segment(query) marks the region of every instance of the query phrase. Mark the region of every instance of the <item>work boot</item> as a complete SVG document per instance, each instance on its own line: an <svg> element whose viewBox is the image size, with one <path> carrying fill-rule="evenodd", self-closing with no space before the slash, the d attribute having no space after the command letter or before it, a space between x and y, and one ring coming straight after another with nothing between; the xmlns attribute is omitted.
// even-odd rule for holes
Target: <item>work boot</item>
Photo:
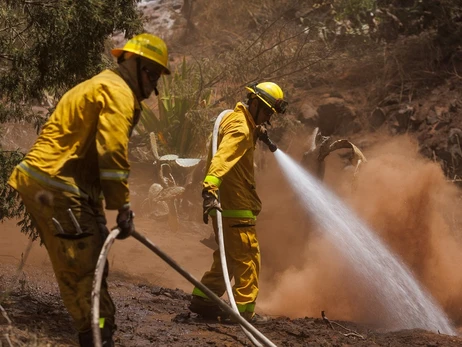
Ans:
<svg viewBox="0 0 462 347"><path fill-rule="evenodd" d="M193 294L189 308L190 311L199 315L206 319L216 319L219 317L223 317L224 313L217 304L209 299L203 298Z"/></svg>
<svg viewBox="0 0 462 347"><path fill-rule="evenodd" d="M264 316L259 315L253 312L243 312L239 315L251 324L254 325L260 325L265 324L271 321L271 318ZM234 325L235 324L239 324L238 320L232 316L228 316L221 320L221 323Z"/></svg>
<svg viewBox="0 0 462 347"><path fill-rule="evenodd" d="M245 312L241 313L241 316L253 325L260 325L265 324L271 321L271 318L266 316L262 316L257 314L253 312Z"/></svg>
<svg viewBox="0 0 462 347"><path fill-rule="evenodd" d="M112 337L114 331L113 327L107 324L104 328L101 329L102 346L105 347L114 347L114 343ZM93 337L93 333L91 329L90 330L83 332L79 333L79 341L80 347L94 347Z"/></svg>

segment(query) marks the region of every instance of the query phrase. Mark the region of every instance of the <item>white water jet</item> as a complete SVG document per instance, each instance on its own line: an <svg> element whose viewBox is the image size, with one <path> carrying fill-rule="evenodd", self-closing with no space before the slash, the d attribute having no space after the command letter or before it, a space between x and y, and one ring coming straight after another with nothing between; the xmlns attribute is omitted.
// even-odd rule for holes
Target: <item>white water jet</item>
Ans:
<svg viewBox="0 0 462 347"><path fill-rule="evenodd" d="M337 248L350 260L352 265L358 270L358 277L362 276L368 286L374 289L372 295L377 301L382 303L393 323L393 327L386 327L392 330L419 328L450 335L457 335L446 315L426 290L422 288L409 270L365 223L334 194L281 150L276 150L275 156L286 177L305 207L313 216L323 231Z"/></svg>

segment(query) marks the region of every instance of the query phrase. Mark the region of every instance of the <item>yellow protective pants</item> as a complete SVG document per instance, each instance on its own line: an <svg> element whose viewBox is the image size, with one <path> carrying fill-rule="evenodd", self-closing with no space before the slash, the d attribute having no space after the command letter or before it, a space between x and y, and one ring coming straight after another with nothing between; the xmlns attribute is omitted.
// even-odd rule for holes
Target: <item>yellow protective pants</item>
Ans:
<svg viewBox="0 0 462 347"><path fill-rule="evenodd" d="M254 219L229 218L223 217L223 235L228 269L230 280L234 277L233 295L240 312L254 312L259 289L259 284L258 282L261 262L259 244L257 238ZM219 248L213 254L213 263L210 270L205 273L201 280L202 285L203 284L220 297L224 294L226 290L220 257ZM216 217L213 217L213 226L216 240L218 244L218 230ZM192 294L202 297L208 298L200 289L195 287Z"/></svg>
<svg viewBox="0 0 462 347"><path fill-rule="evenodd" d="M29 214L49 255L58 284L63 302L72 318L76 329L80 332L88 331L91 327L91 294L95 268L103 244L108 232L101 202L91 202L74 194L43 186L20 171L16 169L12 176L17 186L18 191ZM108 292L106 279L108 274L108 264L106 264L100 295L100 328L106 323L114 326L115 306ZM56 236L57 231L51 219L56 218L66 233L75 234L76 230L67 211L70 207L84 233L91 234L83 238L72 237L65 239ZM38 202L36 196L45 190L52 199L51 207Z"/></svg>

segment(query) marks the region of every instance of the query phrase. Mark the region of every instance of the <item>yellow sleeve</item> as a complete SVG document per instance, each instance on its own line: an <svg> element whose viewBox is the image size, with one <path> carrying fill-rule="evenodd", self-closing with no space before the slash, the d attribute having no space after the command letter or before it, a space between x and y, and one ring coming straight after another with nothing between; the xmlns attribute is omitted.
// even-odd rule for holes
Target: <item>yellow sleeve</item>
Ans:
<svg viewBox="0 0 462 347"><path fill-rule="evenodd" d="M129 206L129 189L128 180L130 169L128 158L128 145L134 116L135 106L135 100L133 94L124 89L107 86L102 86L97 97L101 107L96 134L96 145L98 154L101 186L106 203L106 209L113 210Z"/></svg>
<svg viewBox="0 0 462 347"><path fill-rule="evenodd" d="M250 136L250 131L246 121L245 116L239 113L233 113L226 117L222 122L220 127L221 139L216 153L211 160L206 176L203 183L203 188L215 193L218 189L224 177L241 158L243 157L247 150L253 146Z"/></svg>

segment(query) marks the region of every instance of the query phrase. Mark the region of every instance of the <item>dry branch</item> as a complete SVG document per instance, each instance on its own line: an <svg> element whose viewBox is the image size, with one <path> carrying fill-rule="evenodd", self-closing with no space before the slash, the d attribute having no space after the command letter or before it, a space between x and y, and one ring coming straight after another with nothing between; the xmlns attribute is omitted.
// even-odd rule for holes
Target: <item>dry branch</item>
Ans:
<svg viewBox="0 0 462 347"><path fill-rule="evenodd" d="M364 337L355 331L344 326L334 321L331 322L325 315L325 311L321 311L321 316L323 320L332 330L336 331L334 328L332 324L336 324L335 325L340 327L345 330L349 332L348 333L344 333L338 332L340 333L344 336L348 337L351 336L357 337L362 339L366 339Z"/></svg>
<svg viewBox="0 0 462 347"><path fill-rule="evenodd" d="M33 244L33 240L31 239L28 244L25 251L21 254L21 259L16 270L13 280L9 286L0 297L0 306L3 302L10 294L17 282L24 266L29 254Z"/></svg>
<svg viewBox="0 0 462 347"><path fill-rule="evenodd" d="M9 334L11 330L12 326L12 322L9 317L7 313L4 309L3 306L0 305L0 310L3 316L6 320L8 324L8 329L4 336L10 347L13 347L12 343L9 337ZM1 341L0 344L1 346Z"/></svg>
<svg viewBox="0 0 462 347"><path fill-rule="evenodd" d="M12 322L7 314L7 313L4 309L2 305L0 305L0 310L3 316L6 320L9 325L13 324L12 323Z"/></svg>
<svg viewBox="0 0 462 347"><path fill-rule="evenodd" d="M325 311L321 311L321 315L323 320L326 324L327 325L333 330L335 330L332 325L330 321L325 315Z"/></svg>

